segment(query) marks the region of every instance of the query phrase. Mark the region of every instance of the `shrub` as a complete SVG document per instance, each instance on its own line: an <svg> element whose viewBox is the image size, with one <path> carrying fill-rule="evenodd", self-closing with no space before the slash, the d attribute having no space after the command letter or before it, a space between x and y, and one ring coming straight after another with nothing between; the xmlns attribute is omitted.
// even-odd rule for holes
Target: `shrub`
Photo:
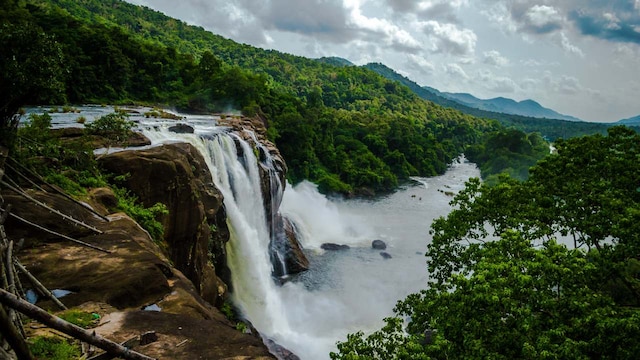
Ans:
<svg viewBox="0 0 640 360"><path fill-rule="evenodd" d="M118 208L127 214L145 229L156 242L160 242L163 238L164 229L162 223L158 221L158 217L169 213L167 207L161 203L157 203L147 209L143 205L139 204L137 197L131 194L125 189L113 186L113 188L118 200Z"/></svg>
<svg viewBox="0 0 640 360"><path fill-rule="evenodd" d="M134 123L128 120L128 115L125 113L120 111L105 115L97 119L91 123L85 125L86 132L91 135L99 135L116 142L121 142L128 138L134 125Z"/></svg>

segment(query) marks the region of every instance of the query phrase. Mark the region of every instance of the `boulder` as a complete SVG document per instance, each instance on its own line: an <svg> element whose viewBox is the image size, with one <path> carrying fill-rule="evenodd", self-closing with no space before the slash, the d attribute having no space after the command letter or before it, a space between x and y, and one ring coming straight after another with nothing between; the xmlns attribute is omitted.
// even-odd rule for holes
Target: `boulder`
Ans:
<svg viewBox="0 0 640 360"><path fill-rule="evenodd" d="M186 124L180 123L179 124L169 127L168 130L175 133L186 133L193 134L195 131L193 127Z"/></svg>
<svg viewBox="0 0 640 360"><path fill-rule="evenodd" d="M324 243L320 246L323 250L336 251L347 250L351 248L348 245L331 243Z"/></svg>
<svg viewBox="0 0 640 360"><path fill-rule="evenodd" d="M229 238L229 233L226 223L226 215L223 205L223 196L214 184L204 159L195 147L185 143L176 143L136 151L128 150L105 155L98 160L103 168L116 175L129 174L123 185L133 193L147 208L159 202L165 205L170 212L161 218L164 228L164 239L169 257L177 269L183 272L194 284L201 295L213 304L221 305L224 295L220 290L227 288L221 281L231 281L226 264L225 244Z"/></svg>
<svg viewBox="0 0 640 360"><path fill-rule="evenodd" d="M74 235L77 239L110 250L109 255L57 237L50 239L26 224L17 223L10 217L5 225L9 238L16 239L17 232L25 236L25 246L17 252L21 263L49 289L67 289L73 292L60 300L68 307L100 315L101 321L91 331L116 342L122 342L150 331L158 333L158 341L143 347L140 351L153 358L185 360L207 358L214 359L276 359L257 336L242 333L215 308L201 298L193 284L179 270L175 269L156 244L139 225L122 212L109 215L109 221L105 221L89 212L85 207L60 195L29 191L32 196L101 230L102 234L76 230ZM0 195L13 205L12 212L25 217L33 213L29 219L39 224L54 228L67 234L75 226L69 226L54 213L37 211L38 206L28 201L22 201L5 189ZM59 311L50 300L40 300L37 305L51 311ZM136 310L147 304L157 304L162 311L144 311ZM23 285L29 284L23 279Z"/></svg>
<svg viewBox="0 0 640 360"><path fill-rule="evenodd" d="M384 241L380 240L374 240L371 245L373 249L380 250L385 250L387 247L386 243Z"/></svg>
<svg viewBox="0 0 640 360"><path fill-rule="evenodd" d="M382 258L387 259L391 259L392 257L389 253L385 252L380 252L380 256L381 254Z"/></svg>
<svg viewBox="0 0 640 360"><path fill-rule="evenodd" d="M295 274L305 271L309 269L309 262L298 240L298 233L294 223L289 219L278 214L278 218L276 221L276 236L272 238L272 242L276 242L272 246L273 251L279 251L284 257L284 261L286 268L286 274L282 270L274 273L275 276L279 276ZM274 269L278 268L278 264L274 264Z"/></svg>

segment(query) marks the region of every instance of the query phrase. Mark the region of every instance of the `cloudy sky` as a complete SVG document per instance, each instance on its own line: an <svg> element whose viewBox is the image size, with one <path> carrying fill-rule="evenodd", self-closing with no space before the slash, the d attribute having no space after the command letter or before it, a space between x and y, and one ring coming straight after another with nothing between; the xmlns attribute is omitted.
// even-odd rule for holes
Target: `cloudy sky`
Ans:
<svg viewBox="0 0 640 360"><path fill-rule="evenodd" d="M609 122L640 115L640 0L349 0L180 0L127 0L136 4L145 5L187 22L240 42L308 57L340 56L360 65L370 62L381 62L420 84L451 92L468 92L480 98L507 97L519 100L530 98L557 111L589 121Z"/></svg>

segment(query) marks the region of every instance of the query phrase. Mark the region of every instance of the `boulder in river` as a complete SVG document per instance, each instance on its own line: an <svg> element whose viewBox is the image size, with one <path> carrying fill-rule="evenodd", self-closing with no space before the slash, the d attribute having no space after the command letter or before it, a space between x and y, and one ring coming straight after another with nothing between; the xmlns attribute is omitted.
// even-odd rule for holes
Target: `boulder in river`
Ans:
<svg viewBox="0 0 640 360"><path fill-rule="evenodd" d="M373 249L382 250L386 249L387 246L385 242L381 240L374 240L372 243L372 247Z"/></svg>
<svg viewBox="0 0 640 360"><path fill-rule="evenodd" d="M169 131L176 133L190 133L190 134L194 133L194 128L191 126L186 124L180 123L179 123L168 128Z"/></svg>
<svg viewBox="0 0 640 360"><path fill-rule="evenodd" d="M391 259L392 257L389 253L385 252L380 252L380 255L385 259Z"/></svg>
<svg viewBox="0 0 640 360"><path fill-rule="evenodd" d="M351 249L350 248L348 245L331 243L323 243L320 247L324 250L336 251L345 250Z"/></svg>

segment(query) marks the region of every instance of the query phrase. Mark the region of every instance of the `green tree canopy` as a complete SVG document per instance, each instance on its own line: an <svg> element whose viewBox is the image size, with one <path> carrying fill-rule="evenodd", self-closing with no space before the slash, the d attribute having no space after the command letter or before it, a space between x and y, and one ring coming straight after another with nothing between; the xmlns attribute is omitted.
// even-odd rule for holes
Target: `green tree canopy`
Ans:
<svg viewBox="0 0 640 360"><path fill-rule="evenodd" d="M457 359L480 358L513 359L527 358L582 359L591 358L634 359L640 351L639 337L640 253L638 234L640 201L640 147L640 136L625 127L613 127L607 136L597 135L558 142L557 152L534 167L528 180L521 182L504 175L494 187L472 179L453 201L454 209L447 217L436 220L432 226L433 242L428 246L427 255L431 279L426 290L408 297L396 307L397 317L388 319L386 327L368 336L358 333L350 335L346 342L338 344L339 353L332 354L332 359L391 359L442 358ZM577 246L568 247L555 241L561 236Z"/></svg>

